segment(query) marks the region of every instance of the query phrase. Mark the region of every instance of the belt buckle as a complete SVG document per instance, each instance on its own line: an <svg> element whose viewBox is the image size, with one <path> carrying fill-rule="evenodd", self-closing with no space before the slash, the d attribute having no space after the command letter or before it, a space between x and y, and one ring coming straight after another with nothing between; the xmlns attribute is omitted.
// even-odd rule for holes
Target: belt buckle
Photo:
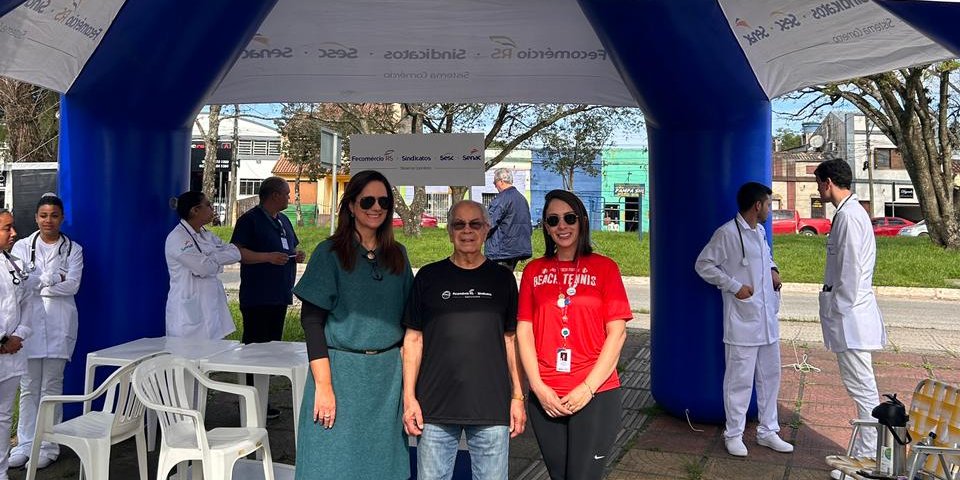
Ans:
<svg viewBox="0 0 960 480"><path fill-rule="evenodd" d="M363 353L367 355L374 355L378 354L378 351L374 350L365 350Z"/></svg>

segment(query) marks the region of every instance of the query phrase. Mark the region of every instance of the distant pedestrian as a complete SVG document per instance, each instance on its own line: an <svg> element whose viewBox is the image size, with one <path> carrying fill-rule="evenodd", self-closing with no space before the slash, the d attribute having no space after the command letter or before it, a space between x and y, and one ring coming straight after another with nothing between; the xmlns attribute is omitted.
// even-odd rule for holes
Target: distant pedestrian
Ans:
<svg viewBox="0 0 960 480"><path fill-rule="evenodd" d="M523 195L513 185L513 174L511 170L504 168L497 168L494 173L494 186L499 192L488 207L492 225L485 244L485 256L513 271L518 262L532 257L532 247L531 242L532 228L529 203Z"/></svg>
<svg viewBox="0 0 960 480"><path fill-rule="evenodd" d="M529 399L528 414L550 477L554 479L589 480L601 478L621 422L621 400L620 383L616 368L626 336L625 321L633 317L618 266L612 259L592 252L588 214L581 200L566 190L554 190L546 195L542 221L546 255L528 263L524 269L519 292L517 334L519 353L533 395Z"/></svg>
<svg viewBox="0 0 960 480"><path fill-rule="evenodd" d="M872 364L872 351L882 349L887 339L882 317L872 286L876 255L876 244L870 216L860 204L857 195L851 192L852 170L843 159L833 159L821 163L814 171L819 194L823 200L830 202L837 208L826 244L827 254L823 288L819 296L819 313L825 346L837 355L840 374L849 395L855 402L859 419L873 421L871 411L880 401ZM859 457L872 457L876 454L877 432L874 428L861 428L853 446L853 455ZM836 470L830 473L833 478L840 478L840 472Z"/></svg>
<svg viewBox="0 0 960 480"><path fill-rule="evenodd" d="M279 177L269 177L262 182L259 191L260 204L246 212L238 219L230 242L238 247L241 255L241 282L239 292L239 300L243 323L242 343L247 344L281 340L287 309L292 302L292 290L295 282L296 264L304 261L305 253L297 248L299 241L288 218L282 213L288 206L290 189L287 181ZM267 418L274 418L279 415L279 411L268 407Z"/></svg>
<svg viewBox="0 0 960 480"><path fill-rule="evenodd" d="M752 393L756 387L759 418L756 443L782 453L793 452L793 446L780 438L777 405L781 374L778 313L780 301L778 292L782 286L778 268L773 260L763 224L769 216L772 190L768 187L755 182L749 182L740 187L737 195L738 215L717 229L696 260L695 269L704 280L720 289L723 302L723 339L725 355L725 368L723 380L723 396L726 424L723 436L726 449L731 456L747 456L747 449L742 439L746 423L746 415Z"/></svg>

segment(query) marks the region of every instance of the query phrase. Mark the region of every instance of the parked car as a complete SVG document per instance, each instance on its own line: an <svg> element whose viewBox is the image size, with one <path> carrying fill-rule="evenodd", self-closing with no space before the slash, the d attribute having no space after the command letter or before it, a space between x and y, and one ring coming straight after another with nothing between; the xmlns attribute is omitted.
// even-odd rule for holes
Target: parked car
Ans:
<svg viewBox="0 0 960 480"><path fill-rule="evenodd" d="M810 236L828 234L831 229L831 220L824 218L800 218L799 214L796 210L784 209L772 210L772 227L774 234L793 233Z"/></svg>
<svg viewBox="0 0 960 480"><path fill-rule="evenodd" d="M873 229L876 236L895 236L905 227L914 225L914 222L900 217L876 217L871 219L873 225Z"/></svg>
<svg viewBox="0 0 960 480"><path fill-rule="evenodd" d="M908 236L912 237L923 236L929 236L925 219L912 225L901 228L897 234L899 236Z"/></svg>
<svg viewBox="0 0 960 480"><path fill-rule="evenodd" d="M421 222L420 224L421 228L434 227L438 227L438 221L436 217L435 217L425 213L421 215ZM403 220L399 216L395 215L392 220L392 225L395 227L403 227Z"/></svg>

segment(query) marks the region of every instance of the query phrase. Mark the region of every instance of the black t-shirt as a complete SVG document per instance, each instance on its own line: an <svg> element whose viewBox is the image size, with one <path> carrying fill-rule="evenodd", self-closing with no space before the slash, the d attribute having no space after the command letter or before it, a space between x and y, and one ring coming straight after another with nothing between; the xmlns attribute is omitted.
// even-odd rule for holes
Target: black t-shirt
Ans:
<svg viewBox="0 0 960 480"><path fill-rule="evenodd" d="M441 424L508 425L512 386L506 358L505 332L515 331L518 294L516 279L509 270L489 260L473 270L463 269L446 259L421 268L415 278L404 317L404 326L423 332L423 353L416 386L416 395L421 407L425 422Z"/></svg>
<svg viewBox="0 0 960 480"><path fill-rule="evenodd" d="M241 307L277 305L288 305L292 303L292 294L296 273L296 261L292 257L287 264L280 266L269 263L241 264L241 281L239 295L239 302ZM244 213L237 221L232 235L231 242L255 252L283 252L294 254L299 243L290 220L282 213L271 219L265 210L258 206ZM285 238L287 248L282 247Z"/></svg>

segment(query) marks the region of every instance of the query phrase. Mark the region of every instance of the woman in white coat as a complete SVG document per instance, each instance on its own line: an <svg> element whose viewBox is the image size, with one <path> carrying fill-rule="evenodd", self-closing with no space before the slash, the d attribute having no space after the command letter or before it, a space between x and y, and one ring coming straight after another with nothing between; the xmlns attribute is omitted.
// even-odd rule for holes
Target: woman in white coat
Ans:
<svg viewBox="0 0 960 480"><path fill-rule="evenodd" d="M22 303L26 294L25 281L28 276L24 271L23 262L9 253L17 233L13 225L13 215L3 208L0 212L0 244L2 268L8 272L0 281L0 434L5 438L9 437L12 420L13 404L21 376L27 373L27 354L21 350L31 333L29 316L21 315ZM0 449L0 480L7 480L8 459L6 447Z"/></svg>
<svg viewBox="0 0 960 480"><path fill-rule="evenodd" d="M214 219L215 213L208 199L201 192L186 192L177 198L177 211L181 219L166 238L165 253L170 279L170 287L166 307L166 335L171 336L191 336L209 339L220 339L236 330L229 310L223 285L217 275L223 271L223 266L240 262L240 253L236 246L225 242L203 227Z"/></svg>
<svg viewBox="0 0 960 480"><path fill-rule="evenodd" d="M22 315L29 319L34 334L24 348L27 359L27 372L20 379L19 419L17 429L18 445L11 450L10 467L21 467L27 462L31 451L40 399L47 395L62 395L65 366L72 356L78 333L78 314L74 297L80 286L83 267L82 247L60 231L64 216L63 201L52 193L43 194L37 206L36 215L38 231L16 243L13 248L13 254L25 263L25 272L30 276L24 282L25 298ZM59 457L59 445L51 442L42 442L37 468L44 468ZM61 422L62 413L58 407L54 422Z"/></svg>

